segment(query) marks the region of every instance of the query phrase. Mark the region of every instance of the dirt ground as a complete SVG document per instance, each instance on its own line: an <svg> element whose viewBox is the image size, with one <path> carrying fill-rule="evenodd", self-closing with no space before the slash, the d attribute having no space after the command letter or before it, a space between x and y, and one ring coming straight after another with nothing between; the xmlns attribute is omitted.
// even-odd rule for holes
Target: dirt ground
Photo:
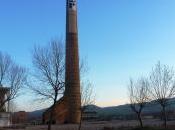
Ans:
<svg viewBox="0 0 175 130"><path fill-rule="evenodd" d="M82 130L103 130L104 127L112 128L111 127L118 129L116 128L127 127L133 127L138 125L138 122L136 121L100 121L96 122L84 122L82 125ZM77 130L78 126L79 125L53 125L52 128L52 130ZM159 120L144 120L144 125L149 126L161 126L162 122ZM17 129L20 130L47 130L47 126L46 125L43 125L39 126L29 126L24 129ZM169 121L168 124L170 127L175 126L175 121ZM8 130L13 130L11 129L5 129Z"/></svg>

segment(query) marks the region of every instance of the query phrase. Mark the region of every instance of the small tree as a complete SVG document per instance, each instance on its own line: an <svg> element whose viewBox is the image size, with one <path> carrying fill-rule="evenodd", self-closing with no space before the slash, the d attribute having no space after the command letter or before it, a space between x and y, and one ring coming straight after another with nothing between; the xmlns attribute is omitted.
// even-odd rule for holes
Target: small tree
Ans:
<svg viewBox="0 0 175 130"><path fill-rule="evenodd" d="M140 123L140 126L143 127L142 115L141 115L144 108L149 98L148 99L149 95L148 91L149 89L149 84L147 79L146 78L143 78L139 79L135 84L131 78L130 83L130 84L128 88L130 102L130 106L134 113L135 112L137 115L138 119Z"/></svg>
<svg viewBox="0 0 175 130"><path fill-rule="evenodd" d="M6 90L7 88L9 92L6 94L6 98L3 98L0 103L0 110L3 109L4 105L18 96L19 94L20 89L24 86L26 79L27 75L26 73L26 69L20 66L13 62L10 56L6 54L4 54L0 52L0 87L3 88L6 86ZM4 91L0 91L0 95L3 95L4 93Z"/></svg>
<svg viewBox="0 0 175 130"><path fill-rule="evenodd" d="M57 41L52 41L45 47L35 47L33 53L33 64L35 68L35 74L33 78L32 76L32 80L35 81L35 85L30 85L32 90L43 99L52 101L50 116L48 124L48 130L51 130L51 126L53 118L53 114L56 103L59 98L63 95L64 89L64 76L65 70L64 53L63 51L64 49L61 42Z"/></svg>
<svg viewBox="0 0 175 130"><path fill-rule="evenodd" d="M164 122L164 127L168 126L167 125L167 121L166 108L168 104L169 99L173 97L174 97L175 93L175 80L174 73L173 69L166 65L161 65L159 61L152 70L152 72L150 76L150 83L152 90L151 88L150 92L152 96L152 99L157 101L160 105L162 108L162 114Z"/></svg>
<svg viewBox="0 0 175 130"><path fill-rule="evenodd" d="M79 127L79 130L81 130L83 115L84 111L85 111L89 104L90 105L95 104L95 98L94 89L92 83L91 84L88 80L87 82L81 83L81 115Z"/></svg>

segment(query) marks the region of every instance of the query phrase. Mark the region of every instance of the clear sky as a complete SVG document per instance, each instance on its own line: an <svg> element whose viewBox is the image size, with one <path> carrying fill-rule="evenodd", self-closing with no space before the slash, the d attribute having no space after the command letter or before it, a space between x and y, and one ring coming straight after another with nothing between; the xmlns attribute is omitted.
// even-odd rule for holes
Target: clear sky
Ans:
<svg viewBox="0 0 175 130"><path fill-rule="evenodd" d="M163 64L167 64L171 66L175 66L175 0L96 0L78 0L78 20L79 34L80 54L81 58L86 57L90 68L89 77L93 83L96 91L97 99L96 104L102 106L107 106L123 104L127 103L127 92L126 90L130 77L136 78L148 74L151 69L159 59ZM52 39L60 39L64 40L65 36L65 0L0 0L0 51L9 53L14 58L16 62L29 68L32 68L31 59L31 50L35 44L45 45ZM22 109L31 110L33 107L29 100L28 102L30 96L24 96L16 101L20 104Z"/></svg>

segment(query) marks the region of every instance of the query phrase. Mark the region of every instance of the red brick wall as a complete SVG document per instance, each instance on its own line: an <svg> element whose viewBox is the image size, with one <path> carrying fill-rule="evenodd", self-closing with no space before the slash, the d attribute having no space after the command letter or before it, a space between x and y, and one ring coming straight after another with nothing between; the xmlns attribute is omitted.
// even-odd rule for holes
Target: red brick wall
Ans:
<svg viewBox="0 0 175 130"><path fill-rule="evenodd" d="M54 108L53 121L51 122L58 124L62 124L67 122L67 118L68 112L66 103L65 98L63 98L57 102L56 105L55 110ZM48 123L50 115L51 108L50 108L44 113L43 114L43 123L46 124Z"/></svg>
<svg viewBox="0 0 175 130"><path fill-rule="evenodd" d="M15 112L12 117L12 120L13 124L22 124L27 122L27 113L24 111L18 111L20 112Z"/></svg>

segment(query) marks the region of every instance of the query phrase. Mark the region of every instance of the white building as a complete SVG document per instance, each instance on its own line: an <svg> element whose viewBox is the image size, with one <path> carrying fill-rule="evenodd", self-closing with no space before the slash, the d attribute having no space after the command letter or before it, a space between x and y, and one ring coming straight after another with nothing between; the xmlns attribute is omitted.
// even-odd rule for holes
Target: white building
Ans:
<svg viewBox="0 0 175 130"><path fill-rule="evenodd" d="M0 126L1 127L9 126L10 124L10 117L9 106L9 102L6 102L5 99L6 101L9 93L10 93L10 89L8 88L7 88L0 86ZM3 107L1 107L2 106L3 104Z"/></svg>

